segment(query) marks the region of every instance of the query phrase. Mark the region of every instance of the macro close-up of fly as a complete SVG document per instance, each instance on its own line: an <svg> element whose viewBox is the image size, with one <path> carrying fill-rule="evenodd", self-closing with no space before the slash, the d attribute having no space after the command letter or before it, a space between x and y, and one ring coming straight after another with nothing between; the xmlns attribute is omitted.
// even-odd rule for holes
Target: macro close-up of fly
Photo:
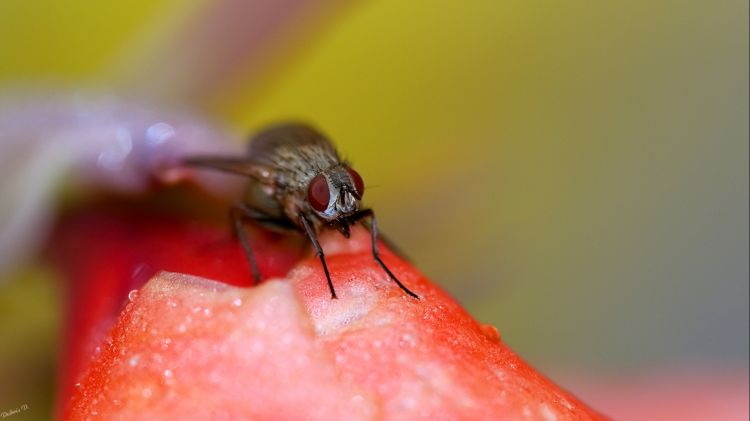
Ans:
<svg viewBox="0 0 750 421"><path fill-rule="evenodd" d="M250 266L255 283L260 282L261 276L245 227L245 222L252 222L261 227L279 232L298 231L305 234L311 242L321 263L333 299L338 298L326 263L324 252L316 237L324 230L334 229L348 239L352 225L361 223L370 230L373 257L390 278L408 295L418 299L418 295L407 288L384 263L379 254L377 222L373 210L362 207L361 203L364 192L363 178L345 161L341 159L335 147L326 136L308 125L299 123L289 123L272 127L260 132L251 138L247 155L239 157L215 156L200 156L188 157L182 162L186 165L217 170L248 177L250 182L244 199L233 205L230 213L234 232L238 236Z"/></svg>
<svg viewBox="0 0 750 421"><path fill-rule="evenodd" d="M360 1L63 1L0 1L0 418L73 421L93 419L364 420L616 420L750 421L750 224L750 96L749 1L517 2L482 0L468 2Z"/></svg>

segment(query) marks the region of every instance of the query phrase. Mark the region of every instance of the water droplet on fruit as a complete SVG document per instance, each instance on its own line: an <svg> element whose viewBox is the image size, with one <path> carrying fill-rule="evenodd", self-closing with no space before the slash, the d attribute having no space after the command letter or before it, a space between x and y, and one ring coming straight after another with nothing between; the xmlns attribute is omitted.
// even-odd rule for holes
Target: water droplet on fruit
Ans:
<svg viewBox="0 0 750 421"><path fill-rule="evenodd" d="M129 361L129 365L132 367L134 367L138 365L140 358L141 357L137 355L132 357L131 357Z"/></svg>
<svg viewBox="0 0 750 421"><path fill-rule="evenodd" d="M173 377L173 373L171 370L167 369L163 371L163 375L165 380L165 383L168 385L172 385L176 382L175 381Z"/></svg>
<svg viewBox="0 0 750 421"><path fill-rule="evenodd" d="M409 334L410 333L406 333L402 335L401 340L401 344L402 346L407 345L412 347L416 345L416 341L413 335Z"/></svg>
<svg viewBox="0 0 750 421"><path fill-rule="evenodd" d="M147 399L151 397L152 395L152 391L148 388L144 388L142 391L142 396Z"/></svg>
<svg viewBox="0 0 750 421"><path fill-rule="evenodd" d="M496 327L492 325L486 324L482 324L481 327L482 332L484 336L493 341L500 341L501 339L500 333Z"/></svg>
<svg viewBox="0 0 750 421"><path fill-rule="evenodd" d="M237 307L241 306L242 304L242 300L241 298L237 298L233 301L233 305Z"/></svg>
<svg viewBox="0 0 750 421"><path fill-rule="evenodd" d="M129 301L133 302L137 297L138 295L138 291L139 290L136 289L132 290L128 293L128 297Z"/></svg>

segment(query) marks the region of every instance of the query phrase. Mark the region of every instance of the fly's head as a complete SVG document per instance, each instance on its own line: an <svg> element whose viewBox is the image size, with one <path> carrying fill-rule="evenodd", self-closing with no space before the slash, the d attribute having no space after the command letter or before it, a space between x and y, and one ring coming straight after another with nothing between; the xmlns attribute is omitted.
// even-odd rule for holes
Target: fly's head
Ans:
<svg viewBox="0 0 750 421"><path fill-rule="evenodd" d="M347 165L341 164L319 173L312 178L308 185L307 192L307 201L313 213L319 218L340 231L345 237L349 237L349 226L354 222L352 218L360 209L361 200L364 192L364 184L361 176Z"/></svg>

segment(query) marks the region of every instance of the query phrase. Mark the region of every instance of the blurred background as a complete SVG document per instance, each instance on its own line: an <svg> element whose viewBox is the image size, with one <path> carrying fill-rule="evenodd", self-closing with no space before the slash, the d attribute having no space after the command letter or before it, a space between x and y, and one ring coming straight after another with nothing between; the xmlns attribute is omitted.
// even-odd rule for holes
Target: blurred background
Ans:
<svg viewBox="0 0 750 421"><path fill-rule="evenodd" d="M708 408L747 415L748 341L748 3L743 1L536 1L406 2L395 0L351 2L285 0L276 2L137 0L122 3L75 0L60 2L5 0L0 6L0 96L27 86L82 92L101 91L171 109L190 109L237 133L249 133L267 123L290 118L309 120L328 132L368 183L366 202L377 210L382 227L430 278L447 288L478 320L498 326L504 340L532 364L600 410L627 418L638 404L653 415L665 390L689 389L695 407L703 397ZM60 306L52 272L36 263L15 269L0 286L0 411L28 403L30 416L46 418L51 401Z"/></svg>

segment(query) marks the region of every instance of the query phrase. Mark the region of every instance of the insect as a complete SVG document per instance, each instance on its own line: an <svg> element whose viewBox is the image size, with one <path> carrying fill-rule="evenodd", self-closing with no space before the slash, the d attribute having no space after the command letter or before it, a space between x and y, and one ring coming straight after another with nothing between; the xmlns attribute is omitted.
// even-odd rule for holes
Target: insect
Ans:
<svg viewBox="0 0 750 421"><path fill-rule="evenodd" d="M250 141L248 154L243 157L202 156L190 157L183 161L187 165L213 169L249 177L250 181L244 200L235 204L231 210L233 228L241 243L250 266L256 285L261 278L244 225L248 221L276 231L298 231L304 233L310 240L322 265L333 300L337 297L326 262L324 252L317 239L317 235L324 229L335 229L348 239L351 226L370 218L371 248L373 257L390 278L408 295L418 299L418 295L407 288L384 263L379 254L377 222L373 210L360 207L365 185L362 178L347 162L342 160L332 143L322 134L308 125L299 123L290 123L269 128L255 135Z"/></svg>

